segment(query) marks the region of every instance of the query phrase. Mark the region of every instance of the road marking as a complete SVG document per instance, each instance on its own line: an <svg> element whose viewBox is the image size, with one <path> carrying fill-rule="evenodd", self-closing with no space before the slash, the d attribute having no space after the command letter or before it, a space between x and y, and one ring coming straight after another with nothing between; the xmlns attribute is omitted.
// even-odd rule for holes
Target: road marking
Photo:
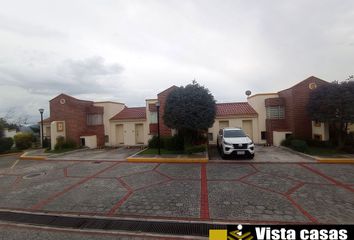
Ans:
<svg viewBox="0 0 354 240"><path fill-rule="evenodd" d="M17 159L15 162L10 168L13 169L17 164L20 160L21 159Z"/></svg>

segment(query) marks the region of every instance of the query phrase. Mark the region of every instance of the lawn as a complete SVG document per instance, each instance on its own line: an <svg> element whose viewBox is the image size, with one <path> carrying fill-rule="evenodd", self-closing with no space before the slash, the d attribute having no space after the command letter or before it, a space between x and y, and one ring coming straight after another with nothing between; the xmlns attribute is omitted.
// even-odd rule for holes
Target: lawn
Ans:
<svg viewBox="0 0 354 240"><path fill-rule="evenodd" d="M156 148L149 148L145 150L142 152L138 154L140 155L157 155L158 153L158 149ZM162 148L160 152L162 153L160 154L184 154L184 152L182 151L169 150L165 149Z"/></svg>
<svg viewBox="0 0 354 240"><path fill-rule="evenodd" d="M306 152L307 154L319 156L328 156L342 154L346 154L345 152L338 150L334 148L328 148L314 147L310 146Z"/></svg>

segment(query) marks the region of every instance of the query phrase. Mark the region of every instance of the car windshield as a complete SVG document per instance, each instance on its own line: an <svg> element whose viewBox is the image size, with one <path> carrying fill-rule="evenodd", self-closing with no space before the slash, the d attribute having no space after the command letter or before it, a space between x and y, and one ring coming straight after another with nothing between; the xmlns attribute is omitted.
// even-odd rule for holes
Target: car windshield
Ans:
<svg viewBox="0 0 354 240"><path fill-rule="evenodd" d="M243 137L246 137L246 134L241 130L228 130L224 131L224 137L227 138Z"/></svg>

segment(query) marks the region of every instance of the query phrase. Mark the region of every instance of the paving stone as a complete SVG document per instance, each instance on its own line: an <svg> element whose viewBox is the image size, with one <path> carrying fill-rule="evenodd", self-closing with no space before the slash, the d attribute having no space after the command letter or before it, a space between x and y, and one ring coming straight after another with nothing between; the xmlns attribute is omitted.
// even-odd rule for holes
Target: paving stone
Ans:
<svg viewBox="0 0 354 240"><path fill-rule="evenodd" d="M134 190L139 188L144 187L161 182L168 180L168 178L156 172L150 171L148 172L138 173L121 178Z"/></svg>
<svg viewBox="0 0 354 240"><path fill-rule="evenodd" d="M44 210L58 211L71 212L92 212L107 213L120 199L124 197L128 190L123 187L116 179L92 179L81 185L66 193L44 207Z"/></svg>
<svg viewBox="0 0 354 240"><path fill-rule="evenodd" d="M354 184L354 165L350 164L308 164L309 167L316 169L330 177L334 179L343 183L350 184Z"/></svg>
<svg viewBox="0 0 354 240"><path fill-rule="evenodd" d="M296 180L311 183L326 183L330 184L331 183L324 178L320 176L297 164L259 164L255 167L262 172L270 174L275 176L288 177L289 177Z"/></svg>
<svg viewBox="0 0 354 240"><path fill-rule="evenodd" d="M272 175L261 173L257 173L255 174L250 176L242 180L245 182L253 184L257 186L261 187L278 192L283 193L287 193L290 189L298 184L298 182L292 180L279 177Z"/></svg>
<svg viewBox="0 0 354 240"><path fill-rule="evenodd" d="M67 168L68 174L68 176L81 177L85 177L96 174L97 173L105 168L109 167L110 166L114 164L111 162L100 162L100 163L92 161L93 162L78 163Z"/></svg>
<svg viewBox="0 0 354 240"><path fill-rule="evenodd" d="M77 179L64 178L59 180L57 179L47 179L41 182L36 180L36 184L33 183L32 179L28 179L28 181L22 181L19 186L8 191L2 192L0 195L0 206L6 208L29 208L36 204L42 200L47 198L53 194L57 192L61 191L66 187L75 183L79 180Z"/></svg>
<svg viewBox="0 0 354 240"><path fill-rule="evenodd" d="M234 179L238 179L251 173L255 171L251 166L243 164L208 164L207 167L207 176L208 180L215 180L226 179L230 180Z"/></svg>
<svg viewBox="0 0 354 240"><path fill-rule="evenodd" d="M101 174L100 173L100 177L120 177L125 176L136 173L152 170L155 168L157 164L155 163L121 163L116 166L108 170Z"/></svg>
<svg viewBox="0 0 354 240"><path fill-rule="evenodd" d="M354 224L354 193L343 188L331 185L313 185L309 184L304 186L296 192L292 194L292 198L321 223Z"/></svg>
<svg viewBox="0 0 354 240"><path fill-rule="evenodd" d="M0 190L2 190L10 188L13 183L14 183L17 178L16 176L6 175L0 175Z"/></svg>
<svg viewBox="0 0 354 240"><path fill-rule="evenodd" d="M189 217L198 218L200 213L200 182L192 181L169 181L171 182L164 183L146 188L133 193L130 197L117 211L117 215L121 214L126 215L134 214L132 206L138 209L137 206L141 206L145 203L150 206L158 207L159 210L150 212L143 210L139 210L138 213L143 216L179 217Z"/></svg>
<svg viewBox="0 0 354 240"><path fill-rule="evenodd" d="M256 188L250 186L239 182L208 182L209 196L209 208L211 219L245 220L266 220L279 221L302 222L308 222L308 220L284 197L282 195ZM273 212L277 210L288 211L295 218L289 219L283 215L278 215ZM228 201L238 201L239 205L231 205L219 204Z"/></svg>
<svg viewBox="0 0 354 240"><path fill-rule="evenodd" d="M162 164L156 169L159 171L171 177L171 178L182 179L200 179L201 177L201 165L199 164Z"/></svg>

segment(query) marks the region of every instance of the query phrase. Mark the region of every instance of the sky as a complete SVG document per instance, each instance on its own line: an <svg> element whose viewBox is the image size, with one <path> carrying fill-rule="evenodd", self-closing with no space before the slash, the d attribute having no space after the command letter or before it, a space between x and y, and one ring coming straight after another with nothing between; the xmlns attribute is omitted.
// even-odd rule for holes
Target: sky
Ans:
<svg viewBox="0 0 354 240"><path fill-rule="evenodd" d="M144 106L146 98L155 98L157 93L173 85L180 86L191 83L193 79L210 90L218 102L246 101L245 91L250 90L252 94L278 91L287 88L312 75L328 81L343 80L354 73L354 0L298 0L294 1L274 0L261 1L247 0L77 0L10 0L0 0L0 117L9 116L13 119L28 116L28 122L37 122L40 117L38 109L45 108L45 118L49 115L49 100L61 93L65 93L81 99L97 101L118 101L130 106Z"/></svg>

